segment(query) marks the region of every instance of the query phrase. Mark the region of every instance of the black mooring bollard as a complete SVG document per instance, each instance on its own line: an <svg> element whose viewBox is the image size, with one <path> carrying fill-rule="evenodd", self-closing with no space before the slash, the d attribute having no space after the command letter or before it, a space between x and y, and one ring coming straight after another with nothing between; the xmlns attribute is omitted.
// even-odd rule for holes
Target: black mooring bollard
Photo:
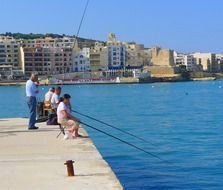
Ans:
<svg viewBox="0 0 223 190"><path fill-rule="evenodd" d="M74 176L74 170L73 165L74 161L70 160L67 160L66 163L63 164L67 166L67 170L68 176Z"/></svg>

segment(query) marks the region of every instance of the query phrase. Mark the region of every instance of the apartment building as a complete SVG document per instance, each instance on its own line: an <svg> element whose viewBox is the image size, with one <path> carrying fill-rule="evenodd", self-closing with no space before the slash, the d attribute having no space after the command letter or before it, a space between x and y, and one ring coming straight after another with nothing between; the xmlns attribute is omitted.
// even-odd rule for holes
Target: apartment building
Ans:
<svg viewBox="0 0 223 190"><path fill-rule="evenodd" d="M40 75L48 75L61 74L72 71L72 48L49 47L48 47L30 47L26 48L23 48L24 54L24 71L26 76L29 76L33 71L37 71Z"/></svg>
<svg viewBox="0 0 223 190"><path fill-rule="evenodd" d="M26 76L29 76L32 71L36 71L41 75L47 75L62 74L68 72L72 72L73 68L73 63L72 58L74 39L66 38L54 38L56 39L50 38L44 38L46 39L24 40L20 41L22 48L22 54L24 54L23 63L23 69Z"/></svg>
<svg viewBox="0 0 223 190"><path fill-rule="evenodd" d="M216 54L216 61L218 65L218 68L219 72L223 72L223 54Z"/></svg>
<svg viewBox="0 0 223 190"><path fill-rule="evenodd" d="M111 70L115 70L124 69L126 65L125 64L125 56L126 50L125 46L121 45L110 45L106 48L108 48L108 69Z"/></svg>

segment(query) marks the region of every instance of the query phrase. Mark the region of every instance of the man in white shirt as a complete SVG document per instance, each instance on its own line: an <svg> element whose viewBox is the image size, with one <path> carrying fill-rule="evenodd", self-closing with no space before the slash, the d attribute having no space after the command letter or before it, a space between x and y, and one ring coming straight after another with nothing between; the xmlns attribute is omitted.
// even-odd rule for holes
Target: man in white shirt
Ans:
<svg viewBox="0 0 223 190"><path fill-rule="evenodd" d="M80 122L81 121L77 118L71 115L70 100L71 96L68 94L64 94L63 99L63 101L59 103L59 105L57 109L57 115L58 123L59 123L63 126L69 127L72 134L73 138L79 137L83 137L78 133Z"/></svg>
<svg viewBox="0 0 223 190"><path fill-rule="evenodd" d="M28 129L30 130L34 129L38 129L39 128L35 126L36 120L36 107L37 103L36 96L37 95L39 91L38 90L38 73L34 72L31 74L31 78L26 82L26 92L27 102L29 109L30 113Z"/></svg>
<svg viewBox="0 0 223 190"><path fill-rule="evenodd" d="M47 93L45 95L45 101L50 101L51 102L52 97L55 91L55 88L53 87L51 87Z"/></svg>
<svg viewBox="0 0 223 190"><path fill-rule="evenodd" d="M51 102L51 106L54 111L56 111L57 108L59 103L59 100L60 96L59 98L61 91L61 87L57 87L55 90L54 94L52 95Z"/></svg>

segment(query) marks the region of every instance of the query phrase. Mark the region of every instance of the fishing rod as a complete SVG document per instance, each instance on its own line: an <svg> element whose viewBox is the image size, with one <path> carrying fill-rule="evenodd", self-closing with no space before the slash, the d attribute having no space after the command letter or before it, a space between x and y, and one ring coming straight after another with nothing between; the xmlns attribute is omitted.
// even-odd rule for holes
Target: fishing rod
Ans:
<svg viewBox="0 0 223 190"><path fill-rule="evenodd" d="M104 134L105 135L106 135L121 142L130 146L136 149L149 155L153 157L158 159L163 162L170 163L169 161L165 160L158 156L153 153L147 151L142 148L141 148L137 146L122 139L108 133L104 131L90 125L84 122L80 121L80 123L87 127L97 131Z"/></svg>
<svg viewBox="0 0 223 190"><path fill-rule="evenodd" d="M87 0L86 4L85 5L81 20L79 24L79 26L76 34L74 43L73 47L75 48L76 42L77 44L77 39L78 39L81 27L83 23L84 18L88 7L89 3L90 0Z"/></svg>
<svg viewBox="0 0 223 190"><path fill-rule="evenodd" d="M71 111L80 115L93 120L105 125L109 127L117 130L123 133L133 137L137 139L150 144L154 146L156 146L156 145L149 141L144 139L144 138L139 137L131 133L119 128L115 126L100 120L85 114L79 112L74 110Z"/></svg>
<svg viewBox="0 0 223 190"><path fill-rule="evenodd" d="M157 155L137 146L129 142L115 136L104 131L92 126L93 125L90 125L84 122L80 121L80 123L87 127L99 132L103 134L119 141L127 145L140 151L157 159L163 162L179 168L179 166L175 165L175 163L169 161L165 159L164 159ZM181 176L177 175L172 175L170 176L177 177L181 177L186 179L191 178L191 175L188 175L184 176L186 175ZM192 177L198 179L196 180L200 180L202 179L195 176Z"/></svg>

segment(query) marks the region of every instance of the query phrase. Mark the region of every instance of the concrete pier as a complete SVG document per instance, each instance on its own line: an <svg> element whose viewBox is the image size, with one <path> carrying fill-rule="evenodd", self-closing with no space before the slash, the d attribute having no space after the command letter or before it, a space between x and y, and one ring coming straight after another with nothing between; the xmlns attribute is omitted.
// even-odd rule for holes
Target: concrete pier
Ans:
<svg viewBox="0 0 223 190"><path fill-rule="evenodd" d="M80 138L72 140L63 140L63 135L56 139L57 134L59 133L58 126L48 126L44 123L38 124L39 130L31 131L27 131L27 119L17 118L19 119L0 119L0 190L64 190L122 190L123 188L111 169L102 157L94 145L90 138ZM75 177L67 177L67 172L66 167L64 164L66 160L75 160L74 169ZM88 135L82 128L80 131L83 135Z"/></svg>

